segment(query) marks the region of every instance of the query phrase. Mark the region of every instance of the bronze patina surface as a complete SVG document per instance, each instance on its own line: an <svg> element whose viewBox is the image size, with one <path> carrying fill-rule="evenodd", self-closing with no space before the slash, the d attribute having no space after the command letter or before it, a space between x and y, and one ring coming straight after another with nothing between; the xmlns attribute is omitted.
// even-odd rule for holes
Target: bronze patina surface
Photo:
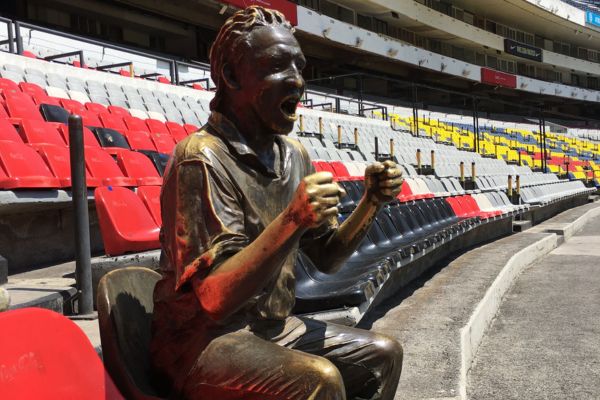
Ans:
<svg viewBox="0 0 600 400"><path fill-rule="evenodd" d="M338 226L336 205L344 194L328 172L315 173L306 151L298 141L287 137L296 119L296 106L305 88L301 74L306 62L289 24L279 12L252 6L234 14L223 26L211 50L211 73L218 90L211 104L212 113L207 125L178 144L165 174L161 198L163 225L162 232L161 278L153 294L155 304L151 350L154 368L172 389L172 397L188 399L392 399L400 376L402 361L402 348L395 340L375 333L291 316L295 295L294 263L299 248L304 250L322 272L333 273L339 269L361 241L379 209L399 193L402 181L401 174L393 162L376 163L368 167L365 174L365 195L351 216Z"/></svg>

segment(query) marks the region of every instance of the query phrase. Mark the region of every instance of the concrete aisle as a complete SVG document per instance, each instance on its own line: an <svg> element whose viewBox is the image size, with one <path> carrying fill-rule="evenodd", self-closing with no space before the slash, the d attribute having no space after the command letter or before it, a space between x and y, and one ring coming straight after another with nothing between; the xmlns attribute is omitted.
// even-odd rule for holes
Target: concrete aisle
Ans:
<svg viewBox="0 0 600 400"><path fill-rule="evenodd" d="M595 217L587 223L581 231L541 260L535 263L520 276L502 304L498 314L482 343L472 366L468 382L468 398L473 400L492 399L600 399L600 217Z"/></svg>

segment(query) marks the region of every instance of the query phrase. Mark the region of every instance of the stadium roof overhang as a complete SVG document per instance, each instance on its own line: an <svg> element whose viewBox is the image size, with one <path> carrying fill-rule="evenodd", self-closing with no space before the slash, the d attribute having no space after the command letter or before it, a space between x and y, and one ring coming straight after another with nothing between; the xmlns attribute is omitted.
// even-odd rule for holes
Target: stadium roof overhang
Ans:
<svg viewBox="0 0 600 400"><path fill-rule="evenodd" d="M365 95L388 97L392 101L408 105L413 101L412 82L424 85L418 88L417 102L424 107L429 106L456 108L471 108L473 95L481 100L479 109L483 112L498 113L511 113L525 117L536 114L542 104L547 111L556 113L556 117L583 117L595 120L600 113L600 104L545 95L489 85L436 71L428 70L351 47L338 45L333 42L300 32L298 36L304 51L311 63L319 72L319 76L313 76L309 70L306 78L314 84L341 91L352 90L352 81L349 88L346 84L353 79L348 76L344 78L333 78L340 75L364 73L362 88Z"/></svg>

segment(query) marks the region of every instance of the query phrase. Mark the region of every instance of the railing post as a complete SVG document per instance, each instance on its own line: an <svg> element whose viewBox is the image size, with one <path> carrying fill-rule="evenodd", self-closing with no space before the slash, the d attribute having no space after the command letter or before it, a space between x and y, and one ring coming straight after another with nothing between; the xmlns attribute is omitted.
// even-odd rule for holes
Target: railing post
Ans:
<svg viewBox="0 0 600 400"><path fill-rule="evenodd" d="M14 41L15 41L13 30L13 23L8 21L7 26L7 32L8 40L9 52L14 54L15 50L15 45Z"/></svg>
<svg viewBox="0 0 600 400"><path fill-rule="evenodd" d="M435 151L433 150L431 150L431 167L434 172L435 169Z"/></svg>
<svg viewBox="0 0 600 400"><path fill-rule="evenodd" d="M24 49L23 48L23 44L20 27L20 22L16 20L14 25L15 27L16 48L18 55L24 54L23 53Z"/></svg>
<svg viewBox="0 0 600 400"><path fill-rule="evenodd" d="M471 177L473 182L475 182L476 178L476 164L477 163L473 162L471 164Z"/></svg>
<svg viewBox="0 0 600 400"><path fill-rule="evenodd" d="M376 135L374 139L375 141L375 160L378 161L379 161L379 149L378 138Z"/></svg>
<svg viewBox="0 0 600 400"><path fill-rule="evenodd" d="M359 147L358 146L359 137L358 128L354 128L354 138L355 146Z"/></svg>
<svg viewBox="0 0 600 400"><path fill-rule="evenodd" d="M84 156L83 129L83 125L82 118L77 115L70 115L69 120L70 158L71 166L72 192L72 198L75 216L75 253L77 286L79 298L78 311L80 315L93 313L93 308L91 266L91 258L89 224L88 203Z"/></svg>
<svg viewBox="0 0 600 400"><path fill-rule="evenodd" d="M323 135L323 122L322 117L319 117L318 122L319 135L322 137Z"/></svg>
<svg viewBox="0 0 600 400"><path fill-rule="evenodd" d="M304 123L303 116L301 113L299 116L299 130L300 132L304 132Z"/></svg>
<svg viewBox="0 0 600 400"><path fill-rule="evenodd" d="M507 186L508 196L511 201L512 201L513 188L512 187L512 175L508 175L508 179Z"/></svg>
<svg viewBox="0 0 600 400"><path fill-rule="evenodd" d="M419 149L417 149L416 154L417 165L417 169L419 172L420 174L421 166L421 150Z"/></svg>
<svg viewBox="0 0 600 400"><path fill-rule="evenodd" d="M465 180L464 166L464 162L462 161L461 160L459 168L460 170L460 180L463 184Z"/></svg>
<svg viewBox="0 0 600 400"><path fill-rule="evenodd" d="M338 148L341 148L342 138L342 129L341 125L338 125L337 128L338 144Z"/></svg>

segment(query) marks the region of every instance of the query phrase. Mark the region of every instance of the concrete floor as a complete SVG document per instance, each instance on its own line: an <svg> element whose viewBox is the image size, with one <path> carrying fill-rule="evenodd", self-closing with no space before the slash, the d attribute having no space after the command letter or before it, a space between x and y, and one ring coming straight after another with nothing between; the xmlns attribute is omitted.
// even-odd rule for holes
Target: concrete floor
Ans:
<svg viewBox="0 0 600 400"><path fill-rule="evenodd" d="M587 223L582 230L564 244L526 270L519 278L508 294L479 349L468 380L468 398L473 400L514 399L600 399L600 217L596 217Z"/></svg>

